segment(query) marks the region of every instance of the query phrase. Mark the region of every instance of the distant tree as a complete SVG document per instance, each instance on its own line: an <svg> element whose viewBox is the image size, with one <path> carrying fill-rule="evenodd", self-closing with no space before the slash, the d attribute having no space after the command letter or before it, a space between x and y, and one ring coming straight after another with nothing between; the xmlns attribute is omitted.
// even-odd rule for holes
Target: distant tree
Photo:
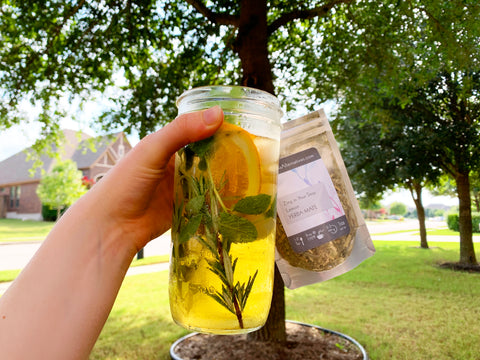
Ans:
<svg viewBox="0 0 480 360"><path fill-rule="evenodd" d="M442 172L432 163L436 158L436 152L432 150L430 135L414 124L416 119L412 117L399 106L391 103L389 98L378 95L375 102L357 107L356 101L346 102L342 105L342 109L333 122L333 127L340 142L341 150L353 184L360 197L370 199L374 201L387 190L400 187L409 190L416 207L419 224L421 248L428 248L425 220L425 212L422 201L422 191L425 185L435 183Z"/></svg>
<svg viewBox="0 0 480 360"><path fill-rule="evenodd" d="M404 204L400 202L395 202L390 205L389 212L392 215L398 215L402 216L406 214L407 212L407 206Z"/></svg>
<svg viewBox="0 0 480 360"><path fill-rule="evenodd" d="M78 170L75 162L71 160L66 160L64 161L58 161L50 173L43 176L37 189L37 193L42 203L57 211L57 221L59 218L62 210L71 205L87 191L87 187L82 183L82 173Z"/></svg>
<svg viewBox="0 0 480 360"><path fill-rule="evenodd" d="M470 174L470 184L471 188L472 202L475 208L476 212L480 212L480 171L475 171Z"/></svg>
<svg viewBox="0 0 480 360"><path fill-rule="evenodd" d="M442 174L444 175L440 176L436 184L427 186L430 193L435 196L448 196L453 198L457 196L455 180L447 174Z"/></svg>
<svg viewBox="0 0 480 360"><path fill-rule="evenodd" d="M420 194L424 185L437 181L441 172L454 180L459 204L460 256L459 263L463 265L477 265L472 236L471 193L470 175L480 168L480 67L470 71L440 71L436 77L421 85L413 80L397 85L398 95L408 90L410 94L408 102L402 104L402 99L397 95L381 92L386 85L379 81L371 86L369 98L359 98L359 94L347 94L349 101L345 102L338 118L340 122L337 128L347 133L342 134L343 146L348 149L343 152L352 155L346 159L361 172L359 176L352 170L354 179L357 175L366 188L370 187L373 192L399 184L410 187L410 192ZM418 216L420 223L424 222L424 215L417 206ZM414 202L422 201L418 195Z"/></svg>

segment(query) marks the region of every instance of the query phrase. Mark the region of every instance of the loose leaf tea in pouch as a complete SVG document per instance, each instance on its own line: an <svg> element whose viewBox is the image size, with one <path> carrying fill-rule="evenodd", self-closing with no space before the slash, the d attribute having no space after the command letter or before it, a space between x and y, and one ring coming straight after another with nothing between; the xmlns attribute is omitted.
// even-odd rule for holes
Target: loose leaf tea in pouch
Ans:
<svg viewBox="0 0 480 360"><path fill-rule="evenodd" d="M277 225L276 248L276 262L286 286L291 289L310 284L327 280L351 270L367 258L373 255L375 250L356 198L342 158L325 113L321 110L284 124L281 137L281 149L279 167L277 203Z"/></svg>

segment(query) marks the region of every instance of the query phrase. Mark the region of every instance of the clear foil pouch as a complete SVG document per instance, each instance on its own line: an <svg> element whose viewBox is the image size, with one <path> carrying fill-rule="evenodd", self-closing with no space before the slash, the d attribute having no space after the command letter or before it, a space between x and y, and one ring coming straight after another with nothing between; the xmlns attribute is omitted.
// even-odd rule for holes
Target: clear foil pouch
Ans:
<svg viewBox="0 0 480 360"><path fill-rule="evenodd" d="M277 195L277 214L276 263L286 286L291 289L327 280L349 271L374 254L375 250L356 198L341 155L325 113L320 110L284 124L282 129Z"/></svg>

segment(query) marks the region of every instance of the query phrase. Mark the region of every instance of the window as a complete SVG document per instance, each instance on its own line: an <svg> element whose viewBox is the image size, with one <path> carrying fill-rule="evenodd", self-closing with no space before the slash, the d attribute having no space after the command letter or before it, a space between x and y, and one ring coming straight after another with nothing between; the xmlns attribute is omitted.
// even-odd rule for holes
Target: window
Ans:
<svg viewBox="0 0 480 360"><path fill-rule="evenodd" d="M21 191L20 186L14 186L10 187L10 207L12 208L16 207L18 208L20 204L20 197Z"/></svg>
<svg viewBox="0 0 480 360"><path fill-rule="evenodd" d="M18 208L20 204L20 200L21 188L20 186L17 186L16 193L16 207Z"/></svg>

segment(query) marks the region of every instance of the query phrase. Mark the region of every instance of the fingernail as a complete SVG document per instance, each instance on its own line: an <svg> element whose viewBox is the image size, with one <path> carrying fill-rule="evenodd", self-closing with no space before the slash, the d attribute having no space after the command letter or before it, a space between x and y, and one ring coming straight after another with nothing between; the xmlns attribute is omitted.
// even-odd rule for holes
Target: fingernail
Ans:
<svg viewBox="0 0 480 360"><path fill-rule="evenodd" d="M220 106L217 105L204 111L203 116L204 121L206 125L213 125L219 122L220 118L220 114L221 110Z"/></svg>

